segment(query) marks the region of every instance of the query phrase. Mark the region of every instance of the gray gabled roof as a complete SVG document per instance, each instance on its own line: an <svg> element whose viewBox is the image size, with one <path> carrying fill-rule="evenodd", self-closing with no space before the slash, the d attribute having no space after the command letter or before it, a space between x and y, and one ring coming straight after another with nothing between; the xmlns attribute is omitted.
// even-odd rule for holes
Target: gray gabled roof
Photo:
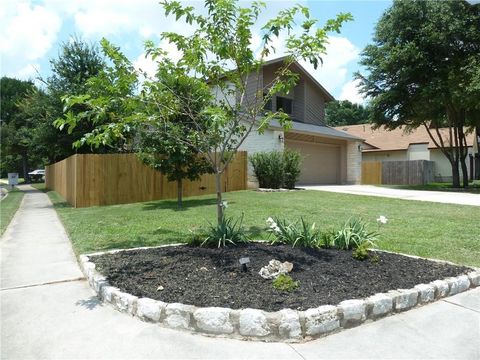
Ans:
<svg viewBox="0 0 480 360"><path fill-rule="evenodd" d="M336 99L314 78L297 60L293 63L299 68L301 72L309 78L325 95L328 101L333 101ZM263 64L263 66L267 66L273 64L284 62L284 60L289 56L283 56L278 58L267 61Z"/></svg>
<svg viewBox="0 0 480 360"><path fill-rule="evenodd" d="M328 126L323 126L308 124L292 121L292 128L288 131L296 133L301 133L311 135L324 136L332 138L342 139L347 140L351 140L364 141L364 139L347 133L342 131L337 130ZM275 120L270 123L270 127L276 129L282 129L281 125Z"/></svg>

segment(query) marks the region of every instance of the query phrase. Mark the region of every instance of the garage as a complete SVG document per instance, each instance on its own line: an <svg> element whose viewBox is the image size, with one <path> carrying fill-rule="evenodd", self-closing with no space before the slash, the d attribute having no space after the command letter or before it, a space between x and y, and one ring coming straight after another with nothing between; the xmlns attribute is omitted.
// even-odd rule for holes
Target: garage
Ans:
<svg viewBox="0 0 480 360"><path fill-rule="evenodd" d="M340 145L330 144L323 144L312 142L307 142L285 139L285 148L299 151L302 156L302 171L298 183L306 185L313 184L340 184L340 168L341 160L340 155L341 149Z"/></svg>

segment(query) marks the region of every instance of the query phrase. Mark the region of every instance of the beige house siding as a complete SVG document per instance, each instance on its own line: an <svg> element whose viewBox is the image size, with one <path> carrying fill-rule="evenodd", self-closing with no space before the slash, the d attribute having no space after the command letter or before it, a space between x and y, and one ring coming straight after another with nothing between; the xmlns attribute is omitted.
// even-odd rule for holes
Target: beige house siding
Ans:
<svg viewBox="0 0 480 360"><path fill-rule="evenodd" d="M323 120L324 122L325 101L321 91L314 84L310 79L305 79L305 115L303 119L303 122L311 124L320 125L324 125Z"/></svg>

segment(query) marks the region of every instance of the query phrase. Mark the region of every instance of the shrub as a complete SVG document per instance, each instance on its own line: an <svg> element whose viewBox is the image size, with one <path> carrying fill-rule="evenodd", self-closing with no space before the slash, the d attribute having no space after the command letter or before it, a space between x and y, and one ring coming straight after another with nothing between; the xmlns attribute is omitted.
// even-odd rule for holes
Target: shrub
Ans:
<svg viewBox="0 0 480 360"><path fill-rule="evenodd" d="M340 249L350 250L351 249L356 249L364 243L370 246L374 246L376 239L377 233L368 231L366 224L362 219L358 218L351 218L345 223L341 229L337 231L333 237L333 242L334 246Z"/></svg>
<svg viewBox="0 0 480 360"><path fill-rule="evenodd" d="M362 261L367 259L368 257L369 259L368 245L367 243L363 243L363 244L359 246L355 249L352 252L352 256L354 259Z"/></svg>
<svg viewBox="0 0 480 360"><path fill-rule="evenodd" d="M285 291L290 292L298 288L300 284L299 285L299 281L294 281L292 277L288 275L284 274L280 274L277 278L272 281L272 284L274 288L281 291Z"/></svg>
<svg viewBox="0 0 480 360"><path fill-rule="evenodd" d="M244 215L242 213L242 216L236 220L233 218L227 218L224 216L220 224L216 225L210 225L205 234L206 236L205 240L201 244L201 246L213 247L214 246L221 247L225 247L227 243L234 245L241 243L245 243L249 241L249 240L243 227L243 219Z"/></svg>
<svg viewBox="0 0 480 360"><path fill-rule="evenodd" d="M301 156L298 151L290 150L286 150L283 152L284 172L284 187L288 189L295 189L295 183L297 182L301 172Z"/></svg>
<svg viewBox="0 0 480 360"><path fill-rule="evenodd" d="M251 155L249 159L256 177L261 188L270 188L277 189L281 187L283 183L284 173L283 155L282 152L276 151L270 152L259 152Z"/></svg>
<svg viewBox="0 0 480 360"><path fill-rule="evenodd" d="M274 238L271 242L271 244L279 243L292 245L293 248L297 245L304 247L316 248L320 246L320 231L316 228L315 223L311 225L302 218L300 220L300 224L296 223L289 223L285 220L268 218L267 223L269 226L269 232L273 234Z"/></svg>

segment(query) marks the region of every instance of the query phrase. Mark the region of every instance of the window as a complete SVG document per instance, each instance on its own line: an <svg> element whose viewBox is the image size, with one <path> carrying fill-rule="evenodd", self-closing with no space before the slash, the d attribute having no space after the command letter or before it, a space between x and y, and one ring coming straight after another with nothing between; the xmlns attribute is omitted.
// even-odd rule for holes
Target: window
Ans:
<svg viewBox="0 0 480 360"><path fill-rule="evenodd" d="M286 114L292 114L292 107L293 109L292 103L293 103L292 99L284 98L286 97L281 97L277 96L276 101L276 109L278 112L281 108Z"/></svg>
<svg viewBox="0 0 480 360"><path fill-rule="evenodd" d="M271 98L265 103L264 108L264 110L272 111L272 100ZM263 95L264 99L267 97L267 93L264 93Z"/></svg>

